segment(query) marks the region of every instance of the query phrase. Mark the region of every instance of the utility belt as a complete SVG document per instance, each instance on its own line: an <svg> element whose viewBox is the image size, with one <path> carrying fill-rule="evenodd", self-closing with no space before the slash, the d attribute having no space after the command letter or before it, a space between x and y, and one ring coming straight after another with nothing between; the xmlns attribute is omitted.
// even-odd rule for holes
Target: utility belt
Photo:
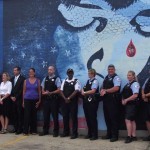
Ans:
<svg viewBox="0 0 150 150"><path fill-rule="evenodd" d="M91 103L89 102L99 102L100 100L100 94L98 93L94 93L96 94L86 96L85 95L83 100L85 103L87 102Z"/></svg>
<svg viewBox="0 0 150 150"><path fill-rule="evenodd" d="M52 94L54 95L44 95L43 98L46 102L47 101L55 99L55 100L58 99L58 95L56 94Z"/></svg>

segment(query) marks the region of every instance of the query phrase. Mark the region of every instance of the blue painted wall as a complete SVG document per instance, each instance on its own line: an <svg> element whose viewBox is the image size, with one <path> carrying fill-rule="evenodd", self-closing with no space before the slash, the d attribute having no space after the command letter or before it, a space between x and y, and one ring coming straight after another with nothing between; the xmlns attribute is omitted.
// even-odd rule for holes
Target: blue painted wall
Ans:
<svg viewBox="0 0 150 150"><path fill-rule="evenodd" d="M26 77L28 74L28 69L31 67L35 67L37 76L41 79L47 74L47 67L53 63L56 67L57 73L63 80L66 76L66 70L70 67L75 70L75 75L81 82L83 86L86 82L87 78L87 70L92 67L96 69L98 79L101 86L103 79L107 74L107 66L113 63L116 67L117 74L122 78L122 86L127 82L126 75L129 70L134 70L138 76L141 87L149 75L150 63L150 4L149 0L100 0L37 0L30 0L30 2L26 0L8 0L4 2L3 9L3 13L0 14L0 26L2 26L2 19L3 21L3 31L0 29L0 47L3 45L3 61L0 65L1 69L3 63L3 69L7 71L11 74L14 66L18 65L22 67L22 72ZM100 103L98 114L99 125L99 129L106 129L102 109L102 103ZM82 103L79 106L79 117L81 124L85 127L84 115L82 107ZM2 12L2 1L0 1L0 11ZM3 34L3 44L1 38L2 32ZM0 54L2 52L2 48L0 48ZM39 120L43 118L39 116Z"/></svg>

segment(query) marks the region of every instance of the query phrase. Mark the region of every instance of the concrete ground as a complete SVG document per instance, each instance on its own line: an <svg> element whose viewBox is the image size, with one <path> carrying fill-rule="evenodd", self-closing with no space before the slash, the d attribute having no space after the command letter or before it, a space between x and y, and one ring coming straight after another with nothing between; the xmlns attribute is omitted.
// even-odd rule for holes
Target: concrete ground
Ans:
<svg viewBox="0 0 150 150"><path fill-rule="evenodd" d="M55 138L50 135L45 136L41 137L37 135L28 135L30 136L17 135L8 133L4 135L0 134L0 150L150 150L150 142L145 142L140 138L139 137L138 141L130 143L131 144L125 144L123 138L116 142L112 143L107 140L102 140L100 137L98 140L94 141L86 140L81 136L77 139L72 140L68 137L64 138L59 137Z"/></svg>

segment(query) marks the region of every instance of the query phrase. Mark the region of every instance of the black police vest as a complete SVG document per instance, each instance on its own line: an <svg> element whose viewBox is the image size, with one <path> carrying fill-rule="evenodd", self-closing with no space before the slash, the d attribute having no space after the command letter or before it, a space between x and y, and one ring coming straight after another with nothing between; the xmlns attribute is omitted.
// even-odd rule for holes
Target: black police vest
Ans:
<svg viewBox="0 0 150 150"><path fill-rule="evenodd" d="M146 94L150 92L150 78L149 78L145 85L144 92Z"/></svg>
<svg viewBox="0 0 150 150"><path fill-rule="evenodd" d="M55 82L57 78L58 77L54 77L49 79L49 76L47 76L45 80L44 91L46 91L46 90L50 92L52 92L56 90L57 90L57 85L56 87Z"/></svg>
<svg viewBox="0 0 150 150"><path fill-rule="evenodd" d="M65 97L69 97L75 90L75 84L77 83L77 79L74 79L74 81L68 82L65 80L63 90L63 94L64 92Z"/></svg>
<svg viewBox="0 0 150 150"><path fill-rule="evenodd" d="M94 102L99 100L94 93L93 95L89 95L84 97L84 102ZM85 87L83 87L83 88L85 92L93 89L90 88L92 87L92 83L96 80L98 80L94 78L94 79L90 81L88 80ZM95 93L99 93L99 88L98 86Z"/></svg>
<svg viewBox="0 0 150 150"><path fill-rule="evenodd" d="M131 85L135 82L137 81L132 81L131 83L127 83L123 89L122 94L123 99L125 99L133 95L132 88L131 90Z"/></svg>
<svg viewBox="0 0 150 150"><path fill-rule="evenodd" d="M114 87L113 79L116 78L114 77L118 75L116 74L114 74L114 75L110 77L107 75L104 80L103 83L103 89L109 89ZM114 93L112 94L119 93L120 90Z"/></svg>

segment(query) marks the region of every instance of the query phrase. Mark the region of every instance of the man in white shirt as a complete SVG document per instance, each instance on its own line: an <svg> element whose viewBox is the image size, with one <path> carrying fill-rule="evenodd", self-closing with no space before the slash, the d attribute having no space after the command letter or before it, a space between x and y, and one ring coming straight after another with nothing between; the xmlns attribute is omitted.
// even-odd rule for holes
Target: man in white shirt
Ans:
<svg viewBox="0 0 150 150"><path fill-rule="evenodd" d="M63 99L62 106L62 113L63 117L64 129L63 134L60 136L63 137L69 136L70 132L69 123L69 116L71 116L72 122L72 130L71 139L74 139L78 137L78 131L77 133L78 127L78 120L77 116L78 112L78 98L77 94L81 89L81 87L79 81L73 77L74 73L73 69L68 69L67 72L68 77L64 80L61 86L61 95Z"/></svg>

